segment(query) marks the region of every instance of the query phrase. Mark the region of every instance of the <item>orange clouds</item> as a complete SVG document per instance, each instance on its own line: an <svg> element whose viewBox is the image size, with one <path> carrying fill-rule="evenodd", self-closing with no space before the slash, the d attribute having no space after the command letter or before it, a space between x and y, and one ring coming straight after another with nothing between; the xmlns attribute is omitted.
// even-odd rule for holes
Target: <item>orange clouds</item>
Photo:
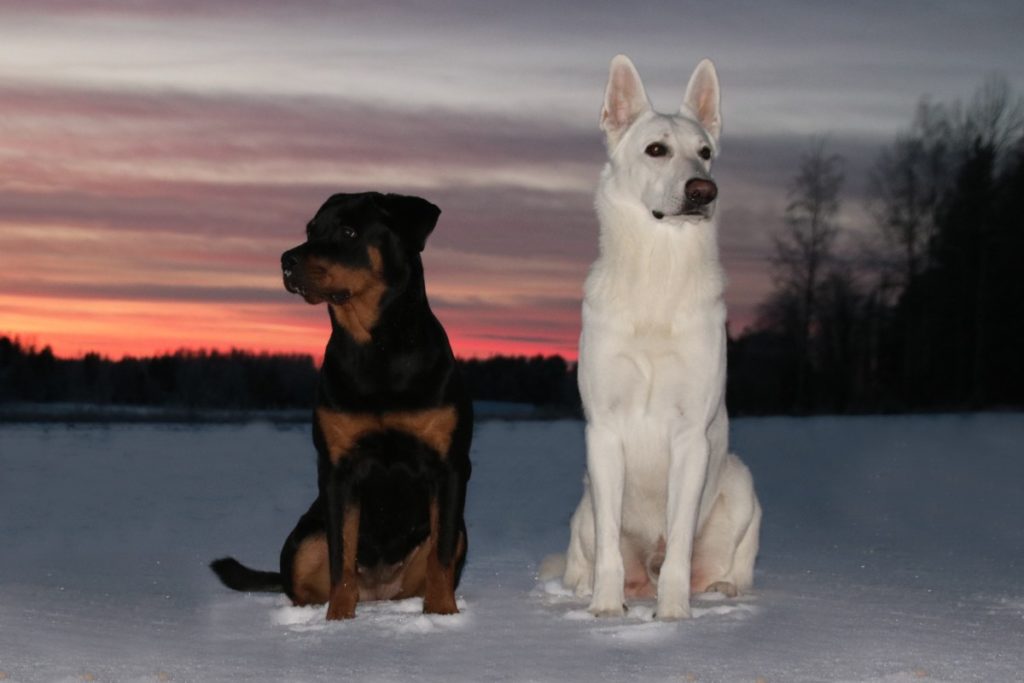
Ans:
<svg viewBox="0 0 1024 683"><path fill-rule="evenodd" d="M0 156L6 171L0 178L0 334L16 335L67 356L95 351L115 357L159 353L183 348L242 349L320 354L329 330L326 313L285 294L280 281L279 254L302 239L302 226L323 199L335 190L374 188L425 194L442 205L445 215L425 254L430 295L461 356L483 356L499 353L573 353L578 319L577 295L589 250L570 246L585 236L577 228L589 218L589 198L581 191L594 167L572 151L547 146L548 129L504 122L495 136L479 138L467 149L465 130L480 117L463 120L436 112L414 114L386 111L326 98L283 98L70 87L0 81L6 124L0 135ZM572 202L551 202L555 188L572 188Z"/></svg>

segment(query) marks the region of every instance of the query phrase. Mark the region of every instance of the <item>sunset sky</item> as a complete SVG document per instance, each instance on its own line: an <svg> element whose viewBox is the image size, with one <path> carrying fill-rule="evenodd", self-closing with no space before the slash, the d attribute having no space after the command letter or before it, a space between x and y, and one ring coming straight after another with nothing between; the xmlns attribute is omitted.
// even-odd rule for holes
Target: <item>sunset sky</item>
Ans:
<svg viewBox="0 0 1024 683"><path fill-rule="evenodd" d="M605 155L597 119L610 57L621 51L634 58L657 109L676 110L691 70L705 55L715 60L723 86L724 135L717 175L721 194L721 243L730 283L727 296L733 333L747 326L771 283L766 257L785 206L787 185L812 135L823 133L848 160L843 218L852 226L865 224L864 173L879 149L909 122L921 95L940 101L966 98L993 72L1006 76L1017 93L1024 92L1024 2L635 2L343 2L79 0L0 2L0 332L71 357L92 349L113 357L204 347L321 354L328 330L327 312L283 291L278 255L301 240L305 223L326 196L339 191L375 190L423 195L444 210L424 255L430 301L462 357L506 353L558 353L575 358L582 279L597 250L592 192Z"/></svg>

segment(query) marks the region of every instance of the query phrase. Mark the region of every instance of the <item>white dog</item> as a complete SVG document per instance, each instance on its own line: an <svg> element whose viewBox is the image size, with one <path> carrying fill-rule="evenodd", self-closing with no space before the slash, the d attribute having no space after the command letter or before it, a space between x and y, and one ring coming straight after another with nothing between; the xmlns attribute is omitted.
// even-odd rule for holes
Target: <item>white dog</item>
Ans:
<svg viewBox="0 0 1024 683"><path fill-rule="evenodd" d="M658 619L688 618L690 592L718 591L731 597L751 586L762 514L748 469L728 449L728 419L725 407L726 341L723 273L719 262L715 220L717 187L709 174L721 128L719 85L713 63L704 59L692 74L680 111L667 116L653 111L633 62L621 55L612 60L601 120L609 155L597 189L596 206L600 222L600 254L585 283L579 359L579 382L586 418L587 477L583 496L573 518L563 581L579 595L593 594L589 609L595 615L622 615L625 597L656 597Z"/></svg>

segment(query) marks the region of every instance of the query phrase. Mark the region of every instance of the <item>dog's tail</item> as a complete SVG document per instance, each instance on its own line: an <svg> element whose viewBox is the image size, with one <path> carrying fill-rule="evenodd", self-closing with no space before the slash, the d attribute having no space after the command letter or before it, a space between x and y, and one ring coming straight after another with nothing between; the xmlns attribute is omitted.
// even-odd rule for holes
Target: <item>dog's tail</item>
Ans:
<svg viewBox="0 0 1024 683"><path fill-rule="evenodd" d="M228 557L215 560L210 563L210 567L224 585L236 591L282 593L284 589L281 574L276 572L253 570L243 565L233 558Z"/></svg>

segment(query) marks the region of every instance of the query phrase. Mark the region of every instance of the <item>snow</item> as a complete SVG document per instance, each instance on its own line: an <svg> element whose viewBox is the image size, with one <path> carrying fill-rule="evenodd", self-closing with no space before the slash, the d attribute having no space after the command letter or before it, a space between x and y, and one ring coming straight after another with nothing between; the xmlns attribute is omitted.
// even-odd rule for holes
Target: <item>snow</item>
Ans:
<svg viewBox="0 0 1024 683"><path fill-rule="evenodd" d="M622 619L596 619L556 582L538 582L535 571L545 555L563 551L583 469L582 425L578 422L481 422L476 431L468 512L470 555L460 590L458 616L422 615L421 600L360 604L355 621L326 623L323 607L294 608L281 596L240 594L221 587L205 564L228 553L257 568L275 568L281 543L314 494L314 463L308 425L0 425L0 681L718 681L902 683L1024 681L1024 415L985 415L735 420L732 444L752 468L766 514L754 593L732 601L717 595L695 596L693 620L673 624L653 620L653 602L634 603Z"/></svg>

